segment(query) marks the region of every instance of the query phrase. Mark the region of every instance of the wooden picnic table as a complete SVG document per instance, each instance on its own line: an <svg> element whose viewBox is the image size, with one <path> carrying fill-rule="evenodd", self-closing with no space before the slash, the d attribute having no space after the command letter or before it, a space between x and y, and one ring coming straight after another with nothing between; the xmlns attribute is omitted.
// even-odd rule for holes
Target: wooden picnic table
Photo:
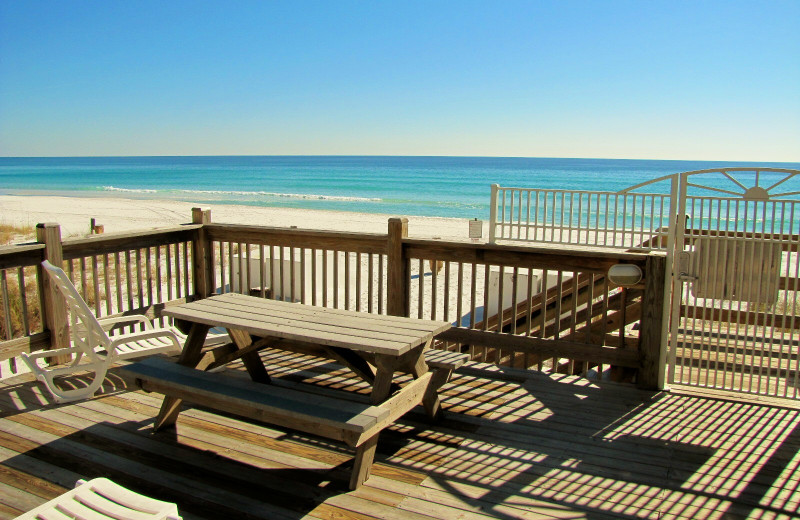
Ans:
<svg viewBox="0 0 800 520"><path fill-rule="evenodd" d="M256 351L268 347L292 350L298 345L316 345L322 347L372 385L371 401L376 405L388 397L395 372L400 371L411 373L416 379L427 371L422 352L431 345L433 337L451 327L447 322L381 315L285 302L232 293L228 293L168 308L162 314L190 324L187 339L178 363L196 368L202 357L202 347L208 331L215 327L226 328L236 347L226 355L230 358L241 358L252 379L259 382L269 382L269 376ZM219 366L229 358L223 357L214 364ZM369 365L376 367L374 373Z"/></svg>
<svg viewBox="0 0 800 520"><path fill-rule="evenodd" d="M254 417L267 417L274 422L311 433L317 432L312 423L318 416L320 424L334 424L327 435L344 441L358 449L351 487L355 488L368 477L379 431L424 400L429 411L438 407L438 396L431 381L424 353L436 335L450 328L450 323L318 307L229 293L167 308L162 314L171 317L189 333L177 364L197 370L172 370L155 360L142 362L128 368L142 388L164 393L165 397L154 425L155 431L173 425L179 416L182 395L188 399L200 398L204 404L215 403L218 409L235 410ZM293 394L287 397L280 389L269 390L271 380L258 351L267 348L294 350L300 345L321 347L371 385L370 405L363 405L344 418L332 419L331 409L346 409L351 403L346 396L318 402ZM240 358L251 378L257 385L233 387L228 376L219 385L207 379L200 381L200 372L222 366ZM209 329L226 328L233 342L210 349L203 347ZM396 373L410 373L414 380L400 387L394 380ZM205 378L223 374L208 374Z"/></svg>

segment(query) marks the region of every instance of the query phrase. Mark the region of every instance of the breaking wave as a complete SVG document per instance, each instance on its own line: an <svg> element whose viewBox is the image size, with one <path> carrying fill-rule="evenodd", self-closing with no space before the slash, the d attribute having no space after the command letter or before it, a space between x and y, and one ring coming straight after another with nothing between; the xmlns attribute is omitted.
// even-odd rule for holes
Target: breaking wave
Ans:
<svg viewBox="0 0 800 520"><path fill-rule="evenodd" d="M198 190L177 189L173 190L162 190L163 193L183 193L201 195L236 196L269 197L308 200L347 201L370 202L381 202L382 198L373 198L349 196L291 193L282 193L262 191L243 191L221 190ZM120 188L112 186L103 186L103 191L108 191L138 193L158 193L159 190L149 189L138 189Z"/></svg>

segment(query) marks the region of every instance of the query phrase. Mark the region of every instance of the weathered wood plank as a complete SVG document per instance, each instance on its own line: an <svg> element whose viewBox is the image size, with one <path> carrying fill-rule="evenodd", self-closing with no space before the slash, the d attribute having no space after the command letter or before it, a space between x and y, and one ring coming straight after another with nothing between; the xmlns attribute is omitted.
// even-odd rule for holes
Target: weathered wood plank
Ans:
<svg viewBox="0 0 800 520"><path fill-rule="evenodd" d="M44 258L45 245L40 243L35 243L31 244L22 244L16 245L0 246L0 269L33 266L38 265Z"/></svg>
<svg viewBox="0 0 800 520"><path fill-rule="evenodd" d="M403 239L404 253L408 258L435 258L439 260L481 264L502 265L510 267L531 268L552 268L557 265L561 269L571 271L605 273L612 265L622 262L645 266L647 255L639 253L627 253L598 248L574 247L559 245L557 249L550 247L516 246L493 244L449 243L433 240L411 239Z"/></svg>
<svg viewBox="0 0 800 520"><path fill-rule="evenodd" d="M195 225L183 225L172 227L117 233L112 233L92 235L88 238L66 239L62 242L63 252L65 260L75 259L89 256L129 251L143 248L167 245L179 242L191 241L196 231L201 226Z"/></svg>
<svg viewBox="0 0 800 520"><path fill-rule="evenodd" d="M312 248L367 253L386 253L386 235L351 232L339 232L258 226L223 224L209 224L204 226L210 240L233 242L244 242L256 245L262 244L271 246Z"/></svg>
<svg viewBox="0 0 800 520"><path fill-rule="evenodd" d="M18 356L21 352L33 352L50 347L50 331L45 331L40 333L36 333L25 337L0 342L0 361Z"/></svg>

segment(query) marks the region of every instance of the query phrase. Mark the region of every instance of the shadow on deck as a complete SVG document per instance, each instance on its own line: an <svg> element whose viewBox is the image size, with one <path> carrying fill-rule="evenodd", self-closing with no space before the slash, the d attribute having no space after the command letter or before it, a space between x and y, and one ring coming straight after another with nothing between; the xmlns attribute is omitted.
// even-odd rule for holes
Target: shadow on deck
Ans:
<svg viewBox="0 0 800 520"><path fill-rule="evenodd" d="M286 518L403 519L568 518L572 519L681 518L789 518L797 516L800 449L800 410L666 393L654 394L615 384L597 384L575 377L531 374L523 378L488 378L467 370L445 387L446 420L430 425L421 413L411 413L381 436L372 477L357 492L346 491L352 452L326 440L206 412L197 406L182 413L176 431L151 434L153 418L160 404L160 395L127 391L125 382L111 372L102 396L69 405L53 405L37 385L24 378L0 383L0 518L10 518L63 492L79 478L106 476L140 492L177 503L184 518ZM366 391L342 367L327 360L267 350L262 354L278 384L312 381L322 393L344 388L357 392Z"/></svg>

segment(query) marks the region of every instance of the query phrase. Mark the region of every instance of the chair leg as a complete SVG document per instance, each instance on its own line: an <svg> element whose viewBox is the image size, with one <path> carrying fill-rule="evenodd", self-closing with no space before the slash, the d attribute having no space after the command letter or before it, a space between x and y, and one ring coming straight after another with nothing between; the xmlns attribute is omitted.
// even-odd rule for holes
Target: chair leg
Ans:
<svg viewBox="0 0 800 520"><path fill-rule="evenodd" d="M354 490L360 487L370 476L371 467L373 463L377 445L379 433L376 434L357 447L356 452L353 471L351 475L349 489Z"/></svg>
<svg viewBox="0 0 800 520"><path fill-rule="evenodd" d="M101 387L105 379L106 371L105 366L96 367L92 382L85 387L68 390L63 389L58 386L55 381L55 374L47 372L46 370L40 371L37 375L37 379L42 382L46 388L53 397L56 403L66 403L91 398Z"/></svg>

